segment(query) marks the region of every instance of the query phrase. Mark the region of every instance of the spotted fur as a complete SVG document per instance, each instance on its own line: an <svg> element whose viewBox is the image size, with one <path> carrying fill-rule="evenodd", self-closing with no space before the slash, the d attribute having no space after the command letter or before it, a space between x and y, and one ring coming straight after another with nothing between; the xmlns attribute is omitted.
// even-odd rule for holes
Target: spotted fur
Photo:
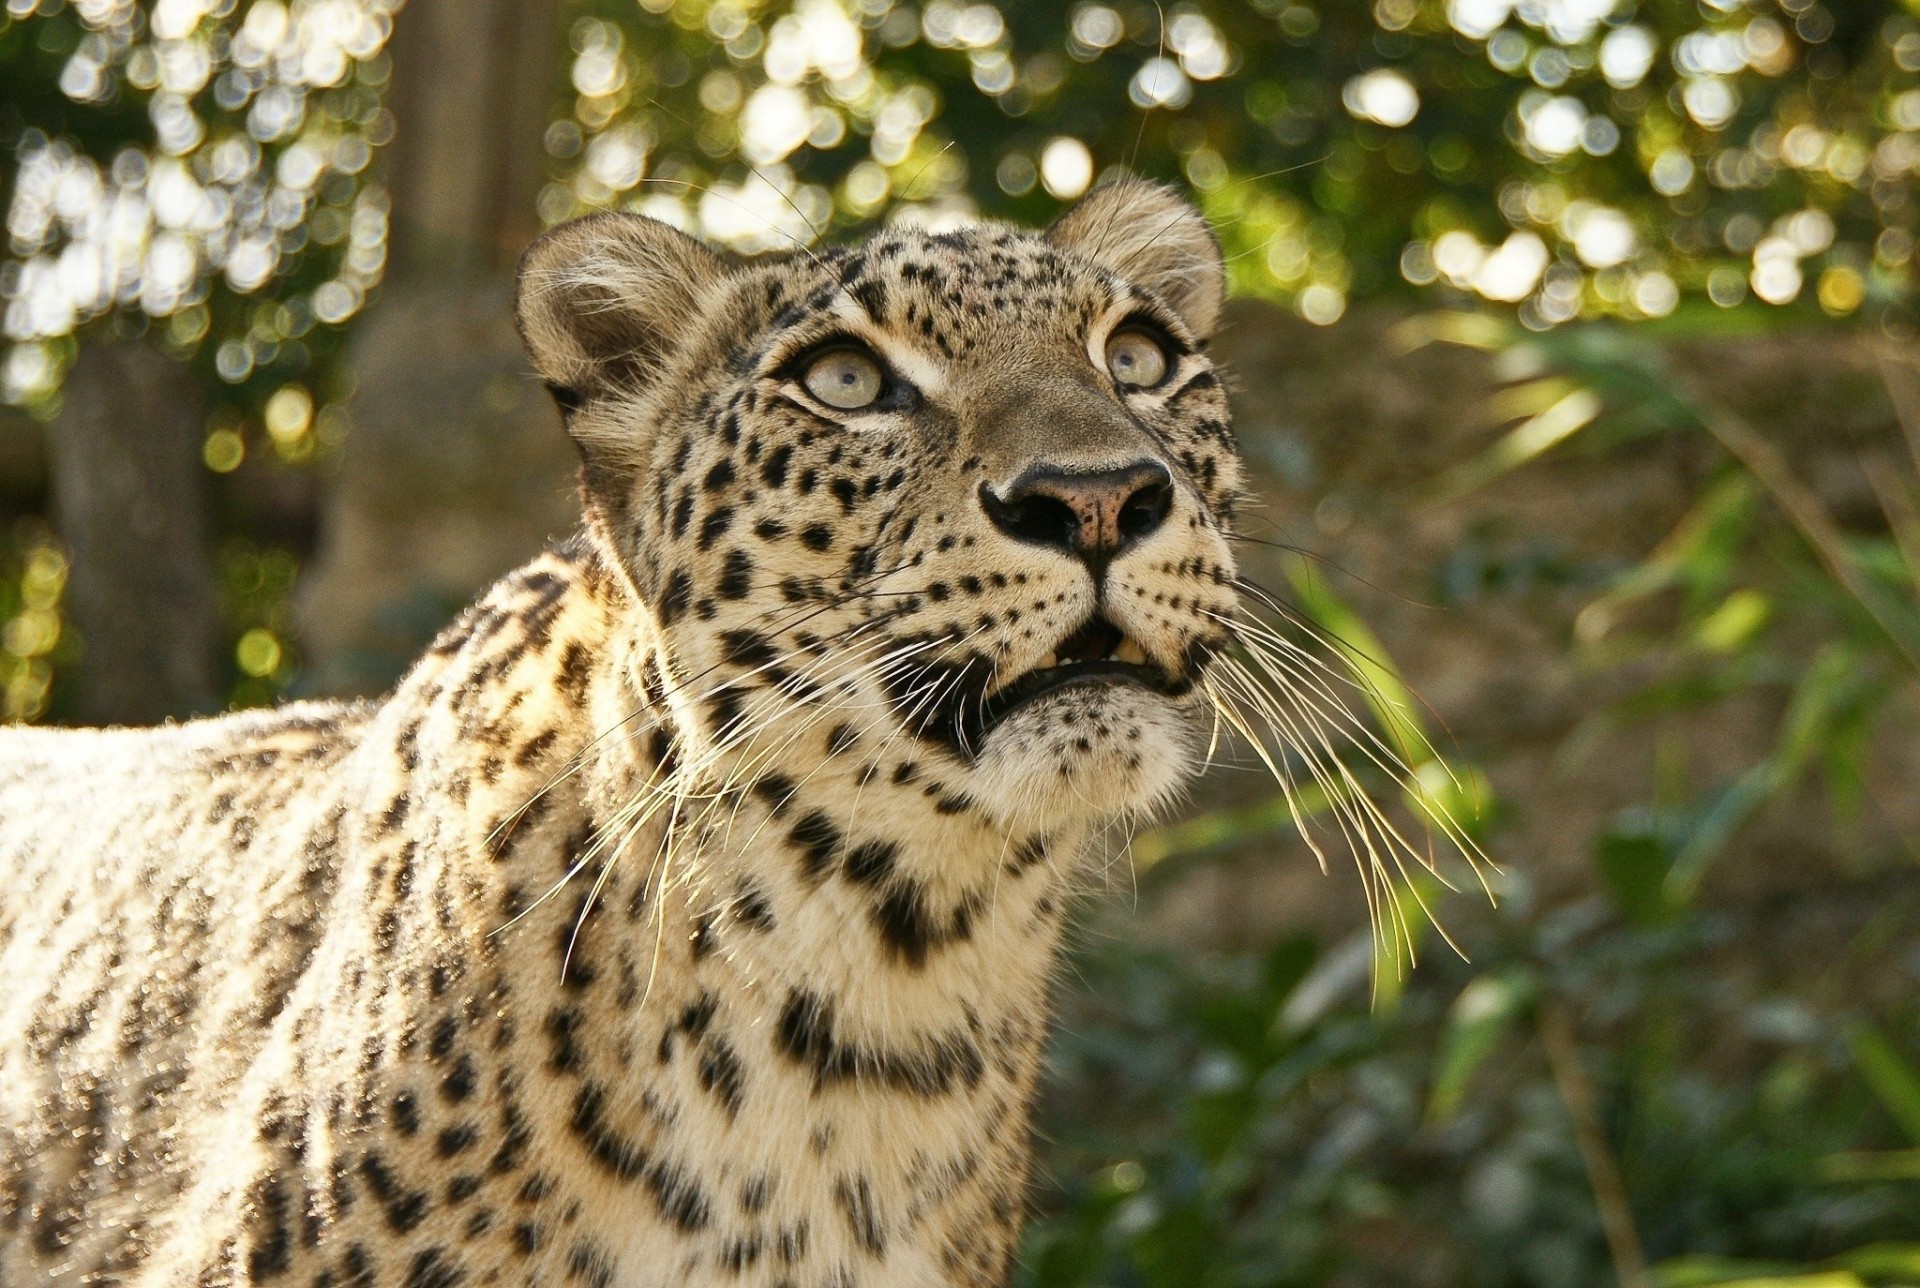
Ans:
<svg viewBox="0 0 1920 1288"><path fill-rule="evenodd" d="M0 733L0 1283L398 1285L988 1285L1007 1279L1026 1200L1029 1124L1065 902L1101 829L1159 808L1194 768L1206 730L1199 693L1234 598L1225 526L1240 479L1220 384L1203 350L1221 304L1221 259L1198 214L1160 188L1103 188L1046 234L986 224L952 232L890 231L843 249L734 262L651 220L609 215L557 229L529 252L522 278L521 325L583 456L584 535L508 577L445 631L389 698L372 705L302 704L161 729ZM1153 530L1096 562L996 526L981 496L1033 468L1093 472L1146 460L1171 480ZM995 698L1098 614L1136 643L1164 683L1077 682L988 720ZM808 399L792 364L834 338L866 344L892 371L898 397L873 411L841 415ZM1123 322L1161 337L1172 369L1153 389L1116 386L1101 355Z"/></svg>

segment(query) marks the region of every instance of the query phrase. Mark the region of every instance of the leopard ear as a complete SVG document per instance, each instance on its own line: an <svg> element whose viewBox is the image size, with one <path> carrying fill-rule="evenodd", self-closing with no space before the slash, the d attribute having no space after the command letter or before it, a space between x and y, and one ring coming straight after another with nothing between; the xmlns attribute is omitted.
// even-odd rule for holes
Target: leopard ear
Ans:
<svg viewBox="0 0 1920 1288"><path fill-rule="evenodd" d="M521 333L536 368L566 412L608 391L638 390L667 361L710 292L726 278L729 268L721 256L688 235L661 221L629 213L606 213L571 221L544 234L522 256L517 279L517 317Z"/></svg>
<svg viewBox="0 0 1920 1288"><path fill-rule="evenodd" d="M1220 246L1199 210L1173 190L1160 184L1128 179L1100 186L1062 217L1045 234L1054 245L1087 257L1124 279L1154 292L1174 308L1195 334L1205 339L1216 328L1225 298L1225 270Z"/></svg>

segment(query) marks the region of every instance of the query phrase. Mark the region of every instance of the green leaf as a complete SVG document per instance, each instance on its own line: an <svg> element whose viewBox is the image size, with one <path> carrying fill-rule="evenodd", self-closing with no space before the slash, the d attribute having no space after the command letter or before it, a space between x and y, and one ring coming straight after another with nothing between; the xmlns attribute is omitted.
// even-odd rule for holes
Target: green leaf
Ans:
<svg viewBox="0 0 1920 1288"><path fill-rule="evenodd" d="M1268 952L1263 968L1263 982L1268 996L1276 1007L1285 1002L1309 972L1318 958L1317 942L1311 934L1297 934L1283 939Z"/></svg>
<svg viewBox="0 0 1920 1288"><path fill-rule="evenodd" d="M1912 1141L1920 1146L1920 1076L1885 1037L1868 1024L1860 1023L1851 1028L1846 1039L1856 1064L1875 1095Z"/></svg>
<svg viewBox="0 0 1920 1288"><path fill-rule="evenodd" d="M1654 1288L1704 1288L1709 1285L1779 1281L1779 1277L1796 1275L1804 1269L1788 1263L1701 1255L1674 1258L1652 1268L1649 1277Z"/></svg>
<svg viewBox="0 0 1920 1288"><path fill-rule="evenodd" d="M1477 1071L1496 1050L1530 1000L1534 991L1531 976L1517 972L1477 977L1457 997L1451 1009L1426 1114L1428 1123L1441 1123L1456 1114Z"/></svg>
<svg viewBox="0 0 1920 1288"><path fill-rule="evenodd" d="M1669 892L1667 879L1676 857L1670 840L1650 824L1628 825L1609 830L1598 843L1597 865L1610 896L1623 917L1634 925L1655 926L1671 921L1683 907Z"/></svg>
<svg viewBox="0 0 1920 1288"><path fill-rule="evenodd" d="M1894 1181L1920 1180L1920 1149L1875 1151L1852 1151L1822 1156L1818 1164L1820 1178L1833 1183L1864 1183Z"/></svg>
<svg viewBox="0 0 1920 1288"><path fill-rule="evenodd" d="M1798 682L1772 752L1721 793L1697 821L1683 849L1674 860L1666 882L1668 896L1678 904L1689 902L1728 841L1762 806L1792 786L1825 745L1836 722L1844 717L1856 684L1857 663L1849 650L1830 644L1815 657Z"/></svg>
<svg viewBox="0 0 1920 1288"><path fill-rule="evenodd" d="M1441 479L1437 489L1442 498L1451 500L1482 487L1501 476L1541 456L1593 422L1604 408L1600 396L1589 388L1573 387L1560 394L1551 404L1534 413L1481 454L1455 468ZM1533 388L1560 387L1566 382L1539 381Z"/></svg>
<svg viewBox="0 0 1920 1288"><path fill-rule="evenodd" d="M1826 1263L1835 1268L1849 1270L1870 1279L1895 1279L1910 1281L1920 1276L1920 1244L1884 1242L1867 1245L1832 1258Z"/></svg>

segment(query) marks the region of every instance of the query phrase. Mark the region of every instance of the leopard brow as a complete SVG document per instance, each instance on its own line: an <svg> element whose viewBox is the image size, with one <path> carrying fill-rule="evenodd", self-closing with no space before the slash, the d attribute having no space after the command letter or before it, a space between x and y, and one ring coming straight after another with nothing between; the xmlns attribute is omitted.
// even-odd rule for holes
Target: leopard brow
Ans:
<svg viewBox="0 0 1920 1288"><path fill-rule="evenodd" d="M946 372L934 358L897 337L878 324L865 309L843 292L828 306L827 315L838 321L847 333L867 344L896 372L919 390L923 396L938 396L947 390Z"/></svg>

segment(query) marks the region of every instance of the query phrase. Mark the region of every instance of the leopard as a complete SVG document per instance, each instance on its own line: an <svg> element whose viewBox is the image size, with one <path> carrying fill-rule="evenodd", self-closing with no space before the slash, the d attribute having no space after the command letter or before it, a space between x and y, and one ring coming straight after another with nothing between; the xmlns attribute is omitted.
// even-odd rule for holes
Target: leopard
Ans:
<svg viewBox="0 0 1920 1288"><path fill-rule="evenodd" d="M1031 1204L1034 1122L1071 910L1114 834L1175 806L1210 753L1214 686L1238 597L1232 521L1247 485L1210 342L1226 305L1227 265L1207 218L1176 189L1126 178L1096 186L1049 226L886 224L863 239L740 256L640 212L604 212L549 229L523 255L514 307L535 375L550 390L579 457L580 529L494 585L438 635L384 698L287 704L149 728L0 730L0 1285L213 1285L726 1285L832 1288L1007 1284Z"/></svg>

